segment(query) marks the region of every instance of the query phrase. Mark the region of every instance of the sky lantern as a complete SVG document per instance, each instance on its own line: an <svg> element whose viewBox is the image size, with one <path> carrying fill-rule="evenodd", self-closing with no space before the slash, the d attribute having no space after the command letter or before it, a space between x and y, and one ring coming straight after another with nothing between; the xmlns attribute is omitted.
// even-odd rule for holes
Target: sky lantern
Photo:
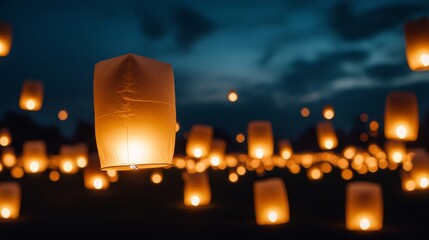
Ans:
<svg viewBox="0 0 429 240"><path fill-rule="evenodd" d="M41 140L36 140L32 141L26 141L23 146L23 153L22 157L23 165L25 172L30 173L39 173L45 171L48 165L48 161L45 142Z"/></svg>
<svg viewBox="0 0 429 240"><path fill-rule="evenodd" d="M4 129L0 129L0 145L4 147L10 145L12 141L11 135L8 129L6 128L2 128Z"/></svg>
<svg viewBox="0 0 429 240"><path fill-rule="evenodd" d="M286 188L283 181L279 178L272 178L268 179L255 181L253 185L254 198L254 202L256 221L258 225L269 225L287 223L290 219L290 215L288 197L287 193Z"/></svg>
<svg viewBox="0 0 429 240"><path fill-rule="evenodd" d="M15 219L19 217L21 201L21 192L20 185L16 182L0 182L0 219Z"/></svg>
<svg viewBox="0 0 429 240"><path fill-rule="evenodd" d="M405 33L406 53L408 64L410 69L414 71L429 71L429 18L426 17L418 19L406 23L404 29Z"/></svg>
<svg viewBox="0 0 429 240"><path fill-rule="evenodd" d="M256 158L261 159L265 157L271 157L273 154L274 145L273 141L273 135L271 122L267 121L253 121L248 123L248 153L251 158Z"/></svg>
<svg viewBox="0 0 429 240"><path fill-rule="evenodd" d="M17 161L17 160L14 149L14 148L10 146L8 147L3 148L1 158L2 162L5 167L10 168L16 165Z"/></svg>
<svg viewBox="0 0 429 240"><path fill-rule="evenodd" d="M418 138L419 118L418 105L416 95L412 92L392 92L387 95L385 106L384 125L385 138L392 139L407 141L414 141Z"/></svg>
<svg viewBox="0 0 429 240"><path fill-rule="evenodd" d="M79 169L76 163L75 156L75 151L74 146L68 145L64 145L60 147L60 152L59 150L60 155L59 168L62 173L69 174L73 174L77 173L78 169Z"/></svg>
<svg viewBox="0 0 429 240"><path fill-rule="evenodd" d="M228 100L231 102L236 102L238 99L238 95L236 91L234 90L230 90L228 93Z"/></svg>
<svg viewBox="0 0 429 240"><path fill-rule="evenodd" d="M106 171L104 171L100 170L100 162L98 158L97 154L92 154L88 162L88 164L84 169L84 184L86 189L93 190L101 190L108 189L110 184L109 183L109 179L107 174Z"/></svg>
<svg viewBox="0 0 429 240"><path fill-rule="evenodd" d="M198 173L194 173L190 174L191 173L183 172L184 186L184 204L187 206L192 206L196 207L202 205L206 205L210 203L211 199L211 191L210 187L209 178L207 172Z"/></svg>
<svg viewBox="0 0 429 240"><path fill-rule="evenodd" d="M158 184L162 182L163 180L163 173L161 169L155 169L151 171L150 177L151 181L155 184Z"/></svg>
<svg viewBox="0 0 429 240"><path fill-rule="evenodd" d="M293 153L293 150L291 144L289 140L281 140L278 142L279 152L280 156L284 159L286 160L290 159Z"/></svg>
<svg viewBox="0 0 429 240"><path fill-rule="evenodd" d="M331 106L330 105L326 105L323 109L323 113L322 111L323 116L326 120L330 120L334 118L335 114L334 108Z"/></svg>
<svg viewBox="0 0 429 240"><path fill-rule="evenodd" d="M358 182L352 182L347 185L346 194L346 227L348 230L367 231L374 231L381 230L383 223L383 201L381 184L376 183L360 181Z"/></svg>
<svg viewBox="0 0 429 240"><path fill-rule="evenodd" d="M213 127L206 125L201 125L197 124L192 126L187 142L186 147L186 154L190 157L200 158L205 157L209 154L213 138Z"/></svg>
<svg viewBox="0 0 429 240"><path fill-rule="evenodd" d="M317 124L317 134L319 146L322 150L330 150L335 148L338 144L338 142L336 134L333 126L331 122L325 121L326 122L321 122Z"/></svg>
<svg viewBox="0 0 429 240"><path fill-rule="evenodd" d="M12 43L12 30L11 26L3 22L0 22L0 57L4 57L8 55L10 51Z"/></svg>
<svg viewBox="0 0 429 240"><path fill-rule="evenodd" d="M22 86L19 104L20 108L24 110L33 111L38 111L41 109L43 102L43 97L44 91L42 82L38 80L25 80Z"/></svg>
<svg viewBox="0 0 429 240"><path fill-rule="evenodd" d="M76 165L80 168L84 168L88 163L88 147L86 143L78 143L73 146L74 150L74 156L76 161Z"/></svg>
<svg viewBox="0 0 429 240"><path fill-rule="evenodd" d="M396 163L400 163L401 162L405 159L406 155L406 150L405 143L401 141L395 140L386 140L385 145L385 150L387 154L388 160Z"/></svg>
<svg viewBox="0 0 429 240"><path fill-rule="evenodd" d="M424 148L414 148L409 150L412 154L412 164L413 166L410 172L410 180L414 181L415 185L415 189L421 190L424 189L429 189L429 158L428 154Z"/></svg>
<svg viewBox="0 0 429 240"><path fill-rule="evenodd" d="M212 142L211 148L209 156L210 162L211 165L216 167L220 165L224 160L226 148L226 141L221 139L214 139Z"/></svg>
<svg viewBox="0 0 429 240"><path fill-rule="evenodd" d="M174 79L171 65L148 58L132 54L126 54L121 56L98 62L95 66L93 87L94 91L94 107L96 140L102 169L129 170L144 168L153 168L171 165L174 151L176 128L176 113Z"/></svg>

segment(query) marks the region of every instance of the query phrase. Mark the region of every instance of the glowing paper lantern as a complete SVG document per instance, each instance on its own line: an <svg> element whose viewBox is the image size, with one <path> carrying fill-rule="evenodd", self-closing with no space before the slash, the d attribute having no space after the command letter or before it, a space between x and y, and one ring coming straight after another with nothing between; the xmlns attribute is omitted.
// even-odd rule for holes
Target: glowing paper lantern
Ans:
<svg viewBox="0 0 429 240"><path fill-rule="evenodd" d="M7 147L3 149L1 158L2 162L5 167L10 168L16 165L17 161L17 160L14 149L13 147Z"/></svg>
<svg viewBox="0 0 429 240"><path fill-rule="evenodd" d="M387 95L385 109L384 121L385 119L384 127L385 137L389 139L394 139L408 141L415 141L418 136L419 120L419 116L417 99L414 93L410 92L392 92Z"/></svg>
<svg viewBox="0 0 429 240"><path fill-rule="evenodd" d="M20 108L24 110L33 111L37 111L41 109L43 102L43 95L44 91L42 82L37 80L26 80L23 84L22 86L19 104Z"/></svg>
<svg viewBox="0 0 429 240"><path fill-rule="evenodd" d="M189 134L189 135L186 146L186 154L191 157L199 158L207 156L209 154L211 145L212 144L213 134L213 129L211 126L203 125L193 125Z"/></svg>
<svg viewBox="0 0 429 240"><path fill-rule="evenodd" d="M84 143L81 143L74 145L74 152L76 160L76 163L79 168L84 168L88 163L88 146Z"/></svg>
<svg viewBox="0 0 429 240"><path fill-rule="evenodd" d="M228 93L228 100L231 102L236 102L238 99L238 95L236 91L232 90L231 89Z"/></svg>
<svg viewBox="0 0 429 240"><path fill-rule="evenodd" d="M162 170L156 169L154 170L152 170L150 178L153 183L158 184L162 182L163 178Z"/></svg>
<svg viewBox="0 0 429 240"><path fill-rule="evenodd" d="M413 166L411 171L410 172L410 180L414 181L416 186L414 187L419 190L425 189L429 189L429 158L428 154L424 148L416 148L412 149L409 149L413 156L412 159L412 164Z"/></svg>
<svg viewBox="0 0 429 240"><path fill-rule="evenodd" d="M253 185L254 197L254 202L256 221L258 225L263 225L280 224L289 222L290 218L289 206L288 197L287 193L286 188L283 182L280 178L272 178L264 180L255 181Z"/></svg>
<svg viewBox="0 0 429 240"><path fill-rule="evenodd" d="M405 159L406 155L406 148L404 142L395 140L387 140L385 143L385 150L387 154L388 160L396 163L400 163L401 162Z"/></svg>
<svg viewBox="0 0 429 240"><path fill-rule="evenodd" d="M292 156L293 152L292 146L288 140L280 140L278 144L280 156L284 159L286 160L290 158Z"/></svg>
<svg viewBox="0 0 429 240"><path fill-rule="evenodd" d="M19 184L16 182L1 182L0 185L0 219L15 219L19 217L21 201L21 190Z"/></svg>
<svg viewBox="0 0 429 240"><path fill-rule="evenodd" d="M211 199L211 193L208 175L207 176L207 172L199 173L194 173L192 174L184 172L183 176L184 182L184 204L187 206L194 206L194 207L202 205L206 205L210 203Z"/></svg>
<svg viewBox="0 0 429 240"><path fill-rule="evenodd" d="M419 19L406 23L404 28L405 34L406 49L406 53L408 64L410 69L414 71L425 71L429 70L429 18L426 17Z"/></svg>
<svg viewBox="0 0 429 240"><path fill-rule="evenodd" d="M34 140L36 141L28 141L24 143L23 148L23 155L22 157L23 165L25 172L30 173L39 173L45 171L48 165L48 161L46 151L46 146L44 141L38 140Z"/></svg>
<svg viewBox="0 0 429 240"><path fill-rule="evenodd" d="M75 158L75 150L74 146L66 145L64 145L60 147L60 155L59 168L62 173L69 174L73 174L77 173L78 169Z"/></svg>
<svg viewBox="0 0 429 240"><path fill-rule="evenodd" d="M224 160L226 148L226 143L224 140L218 139L214 139L211 146L210 156L209 154L210 164L213 166L219 166Z"/></svg>
<svg viewBox="0 0 429 240"><path fill-rule="evenodd" d="M248 123L248 153L250 157L255 158L261 159L265 157L271 157L273 154L274 145L273 140L272 124L268 121L253 121Z"/></svg>
<svg viewBox="0 0 429 240"><path fill-rule="evenodd" d="M381 229L383 225L383 206L382 189L380 184L368 182L352 182L347 185L346 194L346 229L351 230L376 231Z"/></svg>
<svg viewBox="0 0 429 240"><path fill-rule="evenodd" d="M84 169L84 182L85 188L92 190L101 190L108 189L110 184L109 183L109 179L105 171L101 171L100 168L100 162L97 155L93 154L90 158L88 162L88 164Z"/></svg>
<svg viewBox="0 0 429 240"><path fill-rule="evenodd" d="M317 124L317 134L319 147L323 150L330 150L335 148L338 144L338 142L336 134L333 126L330 122L324 121L326 122L321 122Z"/></svg>
<svg viewBox="0 0 429 240"><path fill-rule="evenodd" d="M0 130L0 145L4 147L10 145L12 140L11 137L9 130L5 128L4 128Z"/></svg>
<svg viewBox="0 0 429 240"><path fill-rule="evenodd" d="M174 151L176 120L175 93L173 72L170 64L165 63L132 54L128 54L98 62L95 66L94 73L94 98L95 126L97 145L102 169L128 170L133 169L161 167L171 165Z"/></svg>
<svg viewBox="0 0 429 240"><path fill-rule="evenodd" d="M8 55L10 51L12 43L12 29L8 24L1 22L0 23L0 57L4 57Z"/></svg>
<svg viewBox="0 0 429 240"><path fill-rule="evenodd" d="M334 108L332 106L328 105L326 105L323 109L323 117L328 120L329 120L333 119L335 115Z"/></svg>

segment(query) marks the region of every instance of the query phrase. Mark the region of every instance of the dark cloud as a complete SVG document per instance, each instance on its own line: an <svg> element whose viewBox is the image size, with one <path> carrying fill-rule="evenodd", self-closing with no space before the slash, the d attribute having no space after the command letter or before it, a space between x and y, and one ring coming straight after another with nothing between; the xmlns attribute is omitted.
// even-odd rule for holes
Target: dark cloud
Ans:
<svg viewBox="0 0 429 240"><path fill-rule="evenodd" d="M400 61L402 62L392 63L383 63L372 66L366 69L366 73L372 78L379 79L377 80L387 81L395 79L393 78L402 77L407 75L411 72L410 71L406 62Z"/></svg>
<svg viewBox="0 0 429 240"><path fill-rule="evenodd" d="M206 35L210 33L216 29L215 23L206 17L199 13L194 10L187 7L182 6L175 9L174 16L175 22L177 26L176 40L179 46L184 49L190 49L191 45Z"/></svg>
<svg viewBox="0 0 429 240"><path fill-rule="evenodd" d="M142 29L145 36L151 39L158 39L164 37L167 32L165 24L162 20L153 16L149 16L147 15L142 17Z"/></svg>
<svg viewBox="0 0 429 240"><path fill-rule="evenodd" d="M422 12L422 9L429 9L429 3L423 4L406 4L386 5L355 14L352 7L345 1L341 1L333 7L330 14L329 13L331 27L335 30L338 35L344 39L351 41L364 39L372 36L394 27L402 27L404 23Z"/></svg>

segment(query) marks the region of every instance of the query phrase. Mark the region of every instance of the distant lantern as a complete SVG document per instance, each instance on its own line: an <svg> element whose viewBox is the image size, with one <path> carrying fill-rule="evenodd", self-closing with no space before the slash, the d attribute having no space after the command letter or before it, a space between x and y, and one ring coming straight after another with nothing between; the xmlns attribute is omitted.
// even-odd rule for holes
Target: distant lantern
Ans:
<svg viewBox="0 0 429 240"><path fill-rule="evenodd" d="M310 113L310 112L309 108L305 107L304 106L301 110L301 116L307 118L305 117L309 117Z"/></svg>
<svg viewBox="0 0 429 240"><path fill-rule="evenodd" d="M0 22L0 57L4 57L8 55L10 51L12 43L12 28L7 24L3 22Z"/></svg>
<svg viewBox="0 0 429 240"><path fill-rule="evenodd" d="M226 141L224 140L218 139L214 139L212 143L210 152L209 156L210 162L211 165L216 167L220 165L224 160L226 148Z"/></svg>
<svg viewBox="0 0 429 240"><path fill-rule="evenodd" d="M76 163L79 168L84 168L88 163L88 148L87 144L83 143L77 143L79 144L75 144L73 148L74 148L74 156L76 160Z"/></svg>
<svg viewBox="0 0 429 240"><path fill-rule="evenodd" d="M408 64L410 69L414 71L425 71L429 70L429 18L426 17L419 19L406 23L404 29L405 33L406 53Z"/></svg>
<svg viewBox="0 0 429 240"><path fill-rule="evenodd" d="M254 198L254 202L256 221L258 225L267 225L287 223L290 219L290 215L288 197L287 193L286 188L283 182L280 178L272 178L270 179L255 181L253 185Z"/></svg>
<svg viewBox="0 0 429 240"><path fill-rule="evenodd" d="M386 99L384 121L385 121L384 126L385 137L389 139L394 139L408 141L415 141L418 135L419 121L419 116L417 99L414 93L410 92L392 92L388 94Z"/></svg>
<svg viewBox="0 0 429 240"><path fill-rule="evenodd" d="M107 177L108 175L109 182L112 182L113 183L118 181L119 179L119 175L118 171L111 169L110 169L106 171Z"/></svg>
<svg viewBox="0 0 429 240"><path fill-rule="evenodd" d="M380 184L368 182L352 182L347 185L346 194L346 229L351 230L376 231L381 229L383 225L383 206L382 189Z"/></svg>
<svg viewBox="0 0 429 240"><path fill-rule="evenodd" d="M1 129L0 130L0 145L4 147L10 145L12 140L11 137L9 130L5 128Z"/></svg>
<svg viewBox="0 0 429 240"><path fill-rule="evenodd" d="M292 157L293 151L293 150L289 140L280 140L278 144L279 149L279 153L282 158L286 160L287 160Z"/></svg>
<svg viewBox="0 0 429 240"><path fill-rule="evenodd" d="M326 105L323 109L323 117L328 120L329 120L333 119L335 115L334 108L332 106L328 105Z"/></svg>
<svg viewBox="0 0 429 240"><path fill-rule="evenodd" d="M176 128L176 110L175 101L174 78L171 65L148 58L132 54L128 54L98 62L95 66L94 73L94 107L96 140L102 169L128 170L133 169L162 167L171 165L174 151Z"/></svg>
<svg viewBox="0 0 429 240"><path fill-rule="evenodd" d="M398 163L402 162L406 157L406 148L404 142L395 140L386 140L385 145L385 150L387 154L388 160L393 162Z"/></svg>
<svg viewBox="0 0 429 240"><path fill-rule="evenodd" d="M326 122L321 122L317 124L317 135L319 146L322 150L329 150L333 149L337 147L338 143L337 137L333 126L330 122L324 121Z"/></svg>
<svg viewBox="0 0 429 240"><path fill-rule="evenodd" d="M37 111L41 109L43 102L43 97L44 91L42 82L37 80L26 80L23 84L22 86L19 104L20 108L24 110L33 111Z"/></svg>
<svg viewBox="0 0 429 240"><path fill-rule="evenodd" d="M17 160L14 149L14 148L10 146L5 148L4 148L2 152L1 158L2 162L5 167L10 168L16 165L17 161Z"/></svg>
<svg viewBox="0 0 429 240"><path fill-rule="evenodd" d="M34 141L28 141L24 143L23 148L23 153L22 157L23 165L25 172L30 173L39 173L45 171L48 165L48 161L45 142L40 140L36 140Z"/></svg>
<svg viewBox="0 0 429 240"><path fill-rule="evenodd" d="M273 140L272 124L268 121L253 121L248 123L248 153L250 157L255 158L261 159L265 157L271 157L273 154L274 145Z"/></svg>
<svg viewBox="0 0 429 240"><path fill-rule="evenodd" d="M232 90L231 89L228 93L228 100L231 102L236 102L238 99L238 95L236 91Z"/></svg>
<svg viewBox="0 0 429 240"><path fill-rule="evenodd" d="M64 110L60 110L57 115L59 120L63 121L67 120L68 116L68 112L67 111L63 109Z"/></svg>
<svg viewBox="0 0 429 240"><path fill-rule="evenodd" d="M19 217L21 201L21 192L20 185L16 182L1 182L0 185L0 219L15 219Z"/></svg>
<svg viewBox="0 0 429 240"><path fill-rule="evenodd" d="M197 125L199 124L192 126L187 142L186 147L186 154L191 157L199 158L207 156L209 154L211 145L212 144L213 134L213 129L211 126L205 125Z"/></svg>
<svg viewBox="0 0 429 240"><path fill-rule="evenodd" d="M412 164L413 166L410 172L410 177L416 184L415 188L420 190L425 189L429 189L429 156L425 149L423 148L416 148L408 150L412 153Z"/></svg>
<svg viewBox="0 0 429 240"><path fill-rule="evenodd" d="M202 205L206 205L210 203L211 199L211 191L210 187L209 178L207 172L199 173L194 173L192 174L184 172L183 176L184 182L184 204L187 206L194 206L194 207Z"/></svg>
<svg viewBox="0 0 429 240"><path fill-rule="evenodd" d="M73 174L77 173L78 169L79 169L76 162L75 157L76 155L74 146L68 145L64 145L60 147L60 155L59 168L62 173L69 174Z"/></svg>
<svg viewBox="0 0 429 240"><path fill-rule="evenodd" d="M161 183L163 179L163 175L162 170L158 169L153 169L151 173L150 178L153 183L157 184Z"/></svg>
<svg viewBox="0 0 429 240"><path fill-rule="evenodd" d="M101 171L100 168L100 162L98 158L97 154L92 154L90 158L89 159L88 164L84 169L84 184L86 189L95 190L99 190L108 189L109 187L109 179L107 175L106 171Z"/></svg>

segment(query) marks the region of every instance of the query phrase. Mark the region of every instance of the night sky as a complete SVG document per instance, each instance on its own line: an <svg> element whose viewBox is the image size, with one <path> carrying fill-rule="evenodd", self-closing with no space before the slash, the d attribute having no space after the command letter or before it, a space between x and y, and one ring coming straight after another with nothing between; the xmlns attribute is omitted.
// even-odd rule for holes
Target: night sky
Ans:
<svg viewBox="0 0 429 240"><path fill-rule="evenodd" d="M151 1L124 0L87 1L0 1L0 19L13 26L13 45L9 56L0 58L1 85L0 100L1 117L6 111L24 112L18 108L19 93L24 79L38 79L44 81L45 91L42 111L26 113L43 125L58 125L65 134L71 134L79 120L93 122L93 68L98 61L128 53L134 53L172 64L175 76L177 119L186 131L195 123L210 124L231 134L246 131L248 121L263 119L272 121L276 138L295 138L307 128L322 120L321 109L327 103L336 108L335 126L346 131L351 127L353 119L366 111L371 119L383 121L384 103L387 93L394 90L415 92L419 101L420 115L423 119L429 107L429 74L425 72L411 72L406 64L403 27L406 22L429 14L429 0L323 1L292 0L286 1L233 1L229 0L203 1L190 0L170 1L165 0ZM238 103L227 102L227 92L234 88L239 94ZM59 109L68 109L69 119L63 123L57 119ZM311 109L311 117L304 119L300 116L300 109L305 106Z"/></svg>

